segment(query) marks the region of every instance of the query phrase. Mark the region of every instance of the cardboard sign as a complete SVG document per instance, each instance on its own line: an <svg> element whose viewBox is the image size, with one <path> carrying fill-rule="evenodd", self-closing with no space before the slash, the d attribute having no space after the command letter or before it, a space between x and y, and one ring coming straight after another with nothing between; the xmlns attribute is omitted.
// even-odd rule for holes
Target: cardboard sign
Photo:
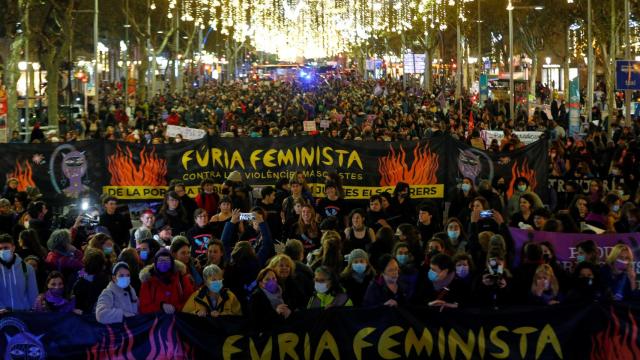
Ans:
<svg viewBox="0 0 640 360"><path fill-rule="evenodd" d="M307 132L312 132L317 131L316 125L315 121L304 121L303 124L303 130Z"/></svg>
<svg viewBox="0 0 640 360"><path fill-rule="evenodd" d="M206 131L201 129L192 128L173 125L167 125L167 135L170 137L175 137L179 134L182 134L183 139L188 140L195 140L203 138L206 134Z"/></svg>

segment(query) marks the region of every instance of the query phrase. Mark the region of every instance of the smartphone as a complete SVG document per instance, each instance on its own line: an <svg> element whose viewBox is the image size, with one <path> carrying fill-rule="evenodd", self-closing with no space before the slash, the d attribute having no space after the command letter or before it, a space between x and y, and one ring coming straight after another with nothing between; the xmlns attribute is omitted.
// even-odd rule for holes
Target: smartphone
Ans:
<svg viewBox="0 0 640 360"><path fill-rule="evenodd" d="M484 210L480 212L480 217L483 218L489 218L493 217L493 211L491 210Z"/></svg>
<svg viewBox="0 0 640 360"><path fill-rule="evenodd" d="M255 217L253 213L240 213L240 217L239 217L241 221L250 221L255 220Z"/></svg>

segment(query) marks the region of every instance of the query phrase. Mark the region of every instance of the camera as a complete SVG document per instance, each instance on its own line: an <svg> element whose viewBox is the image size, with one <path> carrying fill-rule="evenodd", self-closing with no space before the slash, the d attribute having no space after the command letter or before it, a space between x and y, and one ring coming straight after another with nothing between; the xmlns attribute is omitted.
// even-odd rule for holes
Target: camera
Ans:
<svg viewBox="0 0 640 360"><path fill-rule="evenodd" d="M99 215L93 216L87 213L84 213L80 215L81 217L80 224L83 226L89 227L93 227L98 226L100 222Z"/></svg>
<svg viewBox="0 0 640 360"><path fill-rule="evenodd" d="M242 221L251 221L255 220L255 215L252 213L240 213L239 219Z"/></svg>
<svg viewBox="0 0 640 360"><path fill-rule="evenodd" d="M491 210L484 210L480 212L480 217L483 218L489 218L493 217L493 211Z"/></svg>

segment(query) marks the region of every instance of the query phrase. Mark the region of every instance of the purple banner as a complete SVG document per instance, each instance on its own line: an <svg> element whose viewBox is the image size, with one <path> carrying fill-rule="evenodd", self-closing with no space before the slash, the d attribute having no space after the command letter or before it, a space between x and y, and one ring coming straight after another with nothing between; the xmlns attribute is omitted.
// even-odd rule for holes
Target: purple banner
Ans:
<svg viewBox="0 0 640 360"><path fill-rule="evenodd" d="M640 241L640 233L591 234L575 233L563 233L523 230L518 228L510 227L510 231L514 241L515 249L515 264L519 264L521 251L523 246L527 241L532 240L539 243L544 241L548 241L554 246L557 259L567 271L572 271L576 261L577 250L576 245L581 242L587 240L593 240L598 247L599 259L601 263L604 262L614 246L619 243L623 243L629 246L635 251ZM638 274L638 266L640 263L634 253L634 268Z"/></svg>

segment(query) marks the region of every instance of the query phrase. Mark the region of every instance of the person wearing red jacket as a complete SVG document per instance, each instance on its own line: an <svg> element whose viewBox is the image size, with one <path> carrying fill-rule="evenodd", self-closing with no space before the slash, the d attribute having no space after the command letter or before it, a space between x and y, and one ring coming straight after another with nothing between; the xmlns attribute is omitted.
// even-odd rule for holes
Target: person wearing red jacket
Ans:
<svg viewBox="0 0 640 360"><path fill-rule="evenodd" d="M146 266L140 273L140 277L142 284L139 296L141 314L159 312L163 312L167 314L172 314L181 310L185 303L194 291L193 285L189 277L186 273L186 269L185 265L174 259L168 249L161 249L156 253L154 264Z"/></svg>
<svg viewBox="0 0 640 360"><path fill-rule="evenodd" d="M179 125L180 123L180 117L177 113L176 110L172 110L170 114L167 118L167 125Z"/></svg>
<svg viewBox="0 0 640 360"><path fill-rule="evenodd" d="M201 185L200 193L196 196L195 201L198 206L198 208L206 209L209 219L217 213L220 201L219 195L214 191L215 183L212 179L208 178L202 180Z"/></svg>

